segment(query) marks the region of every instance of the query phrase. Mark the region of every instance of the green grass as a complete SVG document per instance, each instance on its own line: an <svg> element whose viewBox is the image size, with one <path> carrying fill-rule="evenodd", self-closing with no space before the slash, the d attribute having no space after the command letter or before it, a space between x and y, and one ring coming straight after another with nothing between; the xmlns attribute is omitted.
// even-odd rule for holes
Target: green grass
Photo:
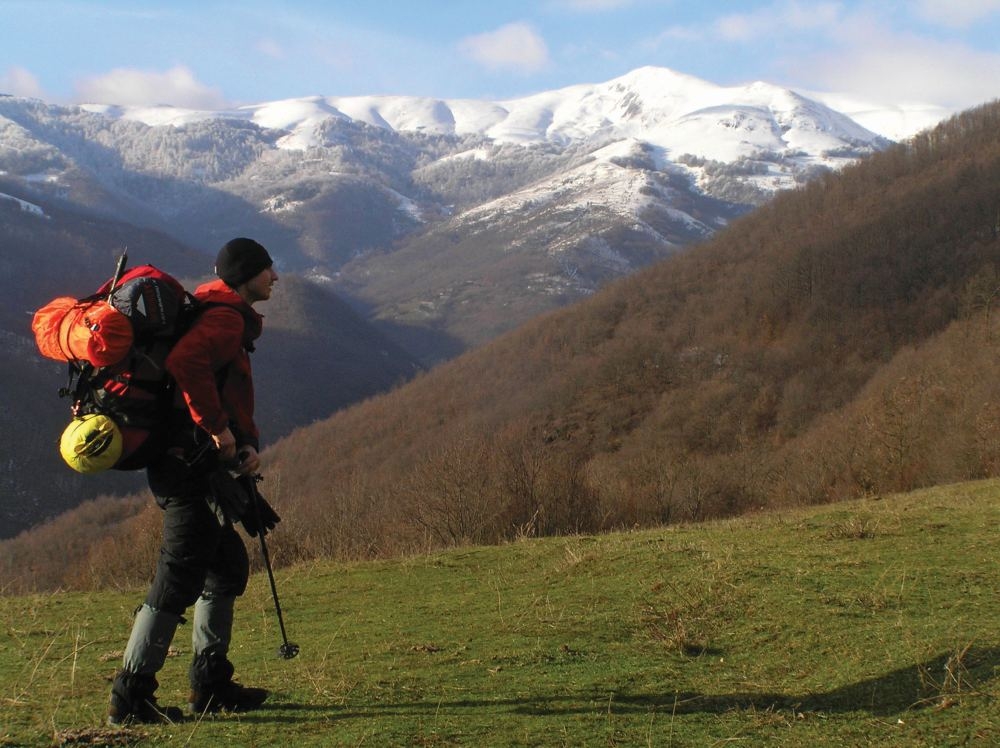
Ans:
<svg viewBox="0 0 1000 748"><path fill-rule="evenodd" d="M746 519L606 536L530 540L502 547L464 549L407 560L351 565L317 564L279 570L277 579L290 638L303 648L297 660L278 659L279 635L266 577L257 576L239 605L233 657L241 681L273 690L264 710L127 731L104 728L108 689L143 589L128 593L61 594L0 599L0 745L67 745L462 746L1000 745L1000 560L1000 482L982 482L933 489L893 498L758 515ZM178 651L161 672L160 703L180 704L186 696L189 625L174 640Z"/></svg>

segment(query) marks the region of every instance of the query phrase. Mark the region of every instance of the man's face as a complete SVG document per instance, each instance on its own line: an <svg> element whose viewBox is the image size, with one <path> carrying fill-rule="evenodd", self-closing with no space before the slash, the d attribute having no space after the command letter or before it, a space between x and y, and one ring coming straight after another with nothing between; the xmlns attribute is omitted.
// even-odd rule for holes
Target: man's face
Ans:
<svg viewBox="0 0 1000 748"><path fill-rule="evenodd" d="M273 270L273 266L264 270L246 282L240 289L241 295L248 303L252 304L258 301L263 301L270 298L273 284L278 280L278 274Z"/></svg>

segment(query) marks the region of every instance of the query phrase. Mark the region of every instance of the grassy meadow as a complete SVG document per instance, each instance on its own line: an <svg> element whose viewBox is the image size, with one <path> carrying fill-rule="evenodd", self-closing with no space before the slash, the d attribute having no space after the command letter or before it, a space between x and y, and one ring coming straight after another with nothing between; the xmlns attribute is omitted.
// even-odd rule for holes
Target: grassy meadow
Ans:
<svg viewBox="0 0 1000 748"><path fill-rule="evenodd" d="M301 646L300 656L287 662L276 655L281 641L266 576L256 575L238 607L232 658L240 681L273 691L264 709L246 714L188 719L173 725L111 730L104 724L110 679L119 663L133 612L145 590L0 597L0 746L98 745L243 746L751 746L861 745L928 746L1000 744L1000 559L1000 482L984 480L873 500L767 513L740 519L613 535L528 539L498 547L464 548L396 561L353 564L318 563L278 570L277 581L289 637ZM160 678L160 703L180 705L186 699L190 625L184 625Z"/></svg>

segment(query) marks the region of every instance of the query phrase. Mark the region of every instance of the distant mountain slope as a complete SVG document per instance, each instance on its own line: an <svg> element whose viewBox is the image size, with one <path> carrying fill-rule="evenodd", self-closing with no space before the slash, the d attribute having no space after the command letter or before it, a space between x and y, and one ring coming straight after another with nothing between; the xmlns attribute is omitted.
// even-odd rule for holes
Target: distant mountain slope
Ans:
<svg viewBox="0 0 1000 748"><path fill-rule="evenodd" d="M267 445L298 427L324 419L334 412L401 384L417 375L421 368L411 354L399 348L337 296L312 283L290 274L282 276L271 300L258 307L265 317L266 334L253 358L260 422Z"/></svg>
<svg viewBox="0 0 1000 748"><path fill-rule="evenodd" d="M747 208L692 190L688 178L675 167L657 164L649 146L637 141L620 141L589 154L582 163L436 222L388 254L369 253L347 263L332 282L335 287L364 302L372 317L385 325L405 326L396 338L426 360L432 361L484 343L541 313L588 296L610 282L668 256L687 245L706 239ZM413 337L414 329L429 329L439 334L424 347Z"/></svg>

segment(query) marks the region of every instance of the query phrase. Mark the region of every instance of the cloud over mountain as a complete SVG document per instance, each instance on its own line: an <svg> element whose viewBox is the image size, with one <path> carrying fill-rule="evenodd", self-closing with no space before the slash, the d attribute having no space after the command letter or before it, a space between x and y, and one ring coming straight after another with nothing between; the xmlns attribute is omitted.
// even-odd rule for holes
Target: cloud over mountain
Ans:
<svg viewBox="0 0 1000 748"><path fill-rule="evenodd" d="M81 100L131 106L154 105L169 101L176 106L195 109L211 109L222 108L227 105L222 93L199 82L192 71L184 66L176 66L164 72L120 68L103 75L79 80L76 85L76 95Z"/></svg>
<svg viewBox="0 0 1000 748"><path fill-rule="evenodd" d="M519 72L532 72L540 69L548 63L548 51L545 41L537 31L527 23L517 22L502 26L494 31L467 37L459 43L459 50L472 60L491 69Z"/></svg>

